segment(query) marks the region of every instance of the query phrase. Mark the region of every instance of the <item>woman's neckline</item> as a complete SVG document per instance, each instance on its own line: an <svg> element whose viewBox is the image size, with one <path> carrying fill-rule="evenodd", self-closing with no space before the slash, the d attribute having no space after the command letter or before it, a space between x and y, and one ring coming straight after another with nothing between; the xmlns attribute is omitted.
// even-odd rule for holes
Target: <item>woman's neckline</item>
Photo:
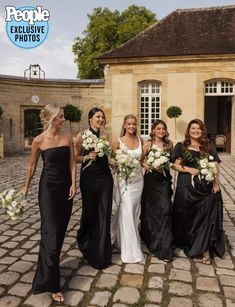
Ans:
<svg viewBox="0 0 235 307"><path fill-rule="evenodd" d="M140 140L138 136L137 135L138 142L138 146L137 147L132 149L127 147L127 146L121 139L120 137L120 142L121 142L125 145L128 150L137 150L139 148L140 144Z"/></svg>
<svg viewBox="0 0 235 307"><path fill-rule="evenodd" d="M100 136L100 130L96 131L90 126L89 129L91 132L99 138Z"/></svg>
<svg viewBox="0 0 235 307"><path fill-rule="evenodd" d="M39 149L41 150L41 152L47 151L46 150L58 148L68 147L69 149L69 145L64 145L60 146L56 146L43 149Z"/></svg>

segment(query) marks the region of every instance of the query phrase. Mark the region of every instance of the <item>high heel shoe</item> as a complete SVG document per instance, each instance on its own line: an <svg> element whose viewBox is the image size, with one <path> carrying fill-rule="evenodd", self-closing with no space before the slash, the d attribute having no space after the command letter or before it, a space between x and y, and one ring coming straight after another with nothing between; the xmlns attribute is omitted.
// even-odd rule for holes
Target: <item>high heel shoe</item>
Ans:
<svg viewBox="0 0 235 307"><path fill-rule="evenodd" d="M64 302L64 297L62 293L63 292L59 292L57 293L52 293L52 299L53 301L61 303Z"/></svg>

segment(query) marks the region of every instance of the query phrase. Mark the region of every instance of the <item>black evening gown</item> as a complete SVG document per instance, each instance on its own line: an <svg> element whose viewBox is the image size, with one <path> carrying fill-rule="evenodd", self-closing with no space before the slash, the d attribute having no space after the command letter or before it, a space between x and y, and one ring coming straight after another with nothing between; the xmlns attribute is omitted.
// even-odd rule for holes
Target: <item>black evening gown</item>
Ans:
<svg viewBox="0 0 235 307"><path fill-rule="evenodd" d="M60 147L49 148L41 152L43 163L43 168L40 180L39 189L39 203L41 219L41 237L38 262L32 288L33 293L50 292L55 293L61 291L60 282L59 259L68 223L70 219L72 207L72 200L68 200L69 196L69 191L71 184L70 161L70 150L69 146L62 146Z"/></svg>
<svg viewBox="0 0 235 307"><path fill-rule="evenodd" d="M171 221L172 211L172 206L171 197L173 193L171 186L171 176L169 171L165 171L165 177L163 173L154 170L151 172L145 173L144 178L144 187L142 195L141 204L141 230L140 232L141 238L146 245L150 252L160 259L165 260L163 259L172 260L173 258L173 252L172 245L173 241L172 236L172 225Z"/></svg>
<svg viewBox="0 0 235 307"><path fill-rule="evenodd" d="M205 251L209 250L214 252L220 257L222 257L225 251L223 224L223 204L221 192L213 193L212 191L213 183L208 183L204 180L199 180L198 176L193 176L194 187L192 184L192 176L188 173L179 173L178 175L177 186L173 204L173 230L174 244L178 247L183 248L187 256L194 257L201 256ZM186 150L186 156L190 155L190 159L184 158L183 147L183 143L177 143L174 149L173 158L174 160L180 158L184 159L184 165L190 167L196 167L195 158L200 158L200 152L193 150ZM214 156L214 161L221 162L213 145L211 143L210 148L210 155Z"/></svg>
<svg viewBox="0 0 235 307"><path fill-rule="evenodd" d="M84 257L91 266L98 269L104 269L111 264L111 245L110 228L112 204L113 180L108 163L108 159L106 155L102 157L97 157L88 167L86 163L81 165L80 182L80 187L82 198L82 212L80 226L77 235L77 239L78 245ZM96 133L90 129L94 134Z"/></svg>

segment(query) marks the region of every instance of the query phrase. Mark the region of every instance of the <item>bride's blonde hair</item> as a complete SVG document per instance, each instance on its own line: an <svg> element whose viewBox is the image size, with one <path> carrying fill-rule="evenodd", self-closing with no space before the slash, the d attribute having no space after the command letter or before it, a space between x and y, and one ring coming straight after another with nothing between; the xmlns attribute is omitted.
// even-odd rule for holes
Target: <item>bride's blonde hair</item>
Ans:
<svg viewBox="0 0 235 307"><path fill-rule="evenodd" d="M59 107L55 104L49 104L45 106L44 109L41 110L40 115L40 119L43 126L44 130L47 130L52 124L53 120L59 113L61 108Z"/></svg>
<svg viewBox="0 0 235 307"><path fill-rule="evenodd" d="M131 114L127 114L124 118L120 134L120 137L124 136L126 132L126 129L124 127L125 124L128 119L134 119L136 122L137 125L137 117L135 115ZM137 127L136 130L134 134L136 137L137 133Z"/></svg>

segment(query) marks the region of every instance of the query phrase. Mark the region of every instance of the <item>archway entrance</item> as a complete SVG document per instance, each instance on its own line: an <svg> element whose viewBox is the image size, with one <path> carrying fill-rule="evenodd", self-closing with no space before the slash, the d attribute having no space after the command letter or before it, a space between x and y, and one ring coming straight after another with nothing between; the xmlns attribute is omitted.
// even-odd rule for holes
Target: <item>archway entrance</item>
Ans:
<svg viewBox="0 0 235 307"><path fill-rule="evenodd" d="M217 137L222 135L225 143L224 148L220 145L218 148L231 154L231 147L232 115L232 107L234 92L234 84L230 82L218 81L214 81L205 83L205 100L204 119L207 130L210 140L216 142Z"/></svg>
<svg viewBox="0 0 235 307"><path fill-rule="evenodd" d="M40 134L42 130L42 127L39 116L40 110L41 109L26 109L28 110L24 110L24 148L26 149L31 147L32 142L33 138Z"/></svg>

